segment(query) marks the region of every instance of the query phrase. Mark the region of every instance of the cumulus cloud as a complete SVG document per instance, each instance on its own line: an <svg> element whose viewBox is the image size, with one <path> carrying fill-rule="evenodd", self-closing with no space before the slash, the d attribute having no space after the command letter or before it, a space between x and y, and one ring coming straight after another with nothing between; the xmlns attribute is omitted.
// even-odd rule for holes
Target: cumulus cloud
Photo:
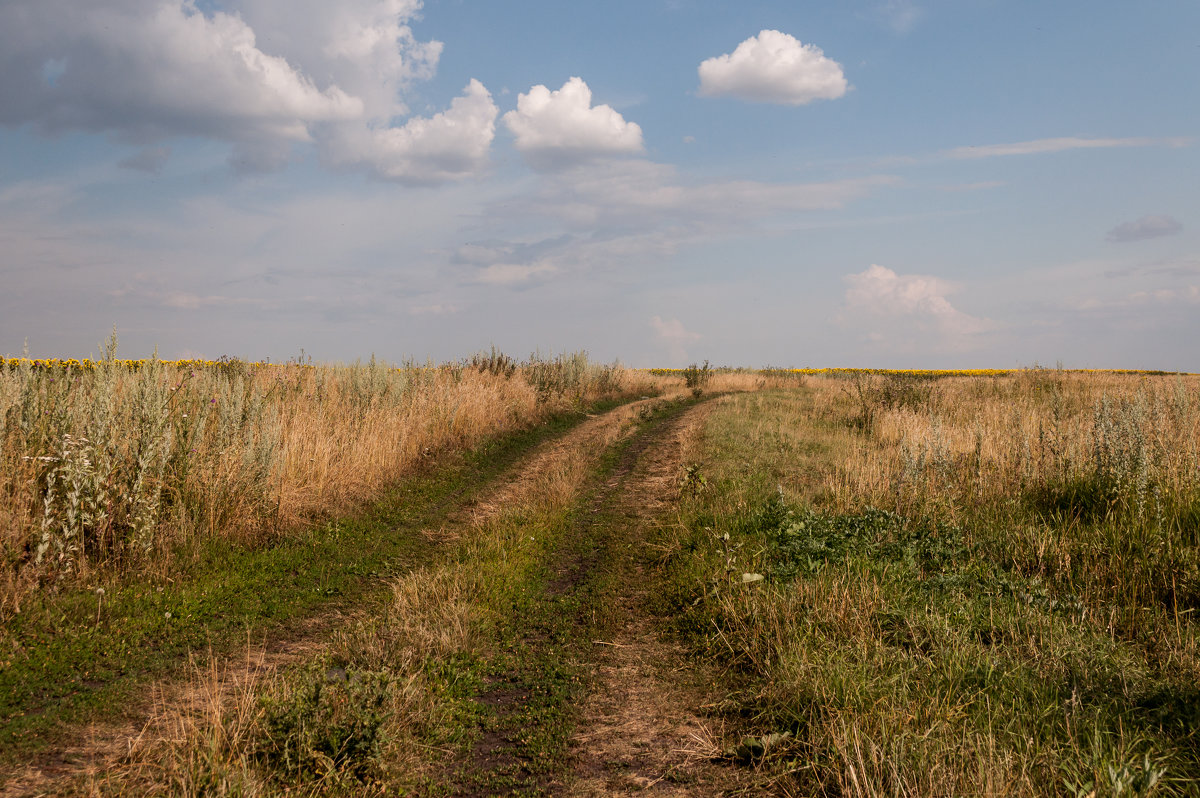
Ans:
<svg viewBox="0 0 1200 798"><path fill-rule="evenodd" d="M705 60L699 65L700 94L704 96L728 96L755 102L801 105L820 99L837 99L846 93L848 85L840 63L826 57L819 47L802 43L792 36L775 30L763 30L757 35L742 42L733 52Z"/></svg>
<svg viewBox="0 0 1200 798"><path fill-rule="evenodd" d="M407 183L420 184L435 183L477 174L486 164L494 134L498 109L486 88L478 80L471 80L460 97L454 99L449 109L430 118L416 117L397 127L362 127L346 126L331 132L325 147L327 161L337 165L366 166L381 177Z"/></svg>
<svg viewBox="0 0 1200 798"><path fill-rule="evenodd" d="M177 137L209 138L232 143L231 165L238 171L269 171L287 165L292 144L317 141L328 160L376 169L385 177L422 182L457 177L481 167L494 130L495 110L485 89L474 81L451 109L430 119L412 119L394 128L393 119L410 113L402 98L411 83L433 76L442 48L440 41L418 42L408 24L420 10L421 0L224 0L213 10L202 10L194 0L17 0L0 5L0 125L31 125L50 134L74 130L110 134L148 149L126 160L127 167L152 171L160 167L163 141Z"/></svg>
<svg viewBox="0 0 1200 798"><path fill-rule="evenodd" d="M888 268L873 264L866 271L846 276L845 306L843 320L857 320L867 317L876 320L889 320L913 327L920 331L933 331L945 336L967 336L985 332L993 327L991 322L970 315L956 309L947 298L956 289L953 285L937 277L925 275L901 275Z"/></svg>
<svg viewBox="0 0 1200 798"><path fill-rule="evenodd" d="M571 77L560 89L552 91L543 85L533 86L528 93L518 95L517 109L504 114L503 121L515 138L515 146L536 169L554 169L602 156L638 154L644 151L641 127L635 123L626 121L619 112L607 105L592 106L592 91L581 78Z"/></svg>
<svg viewBox="0 0 1200 798"><path fill-rule="evenodd" d="M657 338L666 348L672 360L678 363L682 363L688 359L687 350L687 345L695 342L703 338L700 334L687 330L677 318L664 319L656 315L649 320Z"/></svg>
<svg viewBox="0 0 1200 798"><path fill-rule="evenodd" d="M440 41L417 41L409 24L421 12L420 0L225 0L222 4L234 10L260 34L264 49L283 57L306 72L342 89L363 102L365 117L374 120L384 120L409 112L403 100L404 90L416 81L429 79L434 75L443 47Z"/></svg>
<svg viewBox="0 0 1200 798"><path fill-rule="evenodd" d="M10 124L32 123L53 132L74 129L118 132L137 140L173 135L215 136L231 140L263 139L306 140L310 122L355 118L363 113L363 102L334 85L321 88L282 57L260 50L255 31L239 16L221 11L206 15L182 0L112 0L82 4L68 0L5 3L0 9L0 122Z"/></svg>
<svg viewBox="0 0 1200 798"><path fill-rule="evenodd" d="M1179 221L1168 215L1148 215L1133 221L1125 222L1111 229L1107 236L1107 241L1114 243L1125 243L1178 234L1184 229Z"/></svg>

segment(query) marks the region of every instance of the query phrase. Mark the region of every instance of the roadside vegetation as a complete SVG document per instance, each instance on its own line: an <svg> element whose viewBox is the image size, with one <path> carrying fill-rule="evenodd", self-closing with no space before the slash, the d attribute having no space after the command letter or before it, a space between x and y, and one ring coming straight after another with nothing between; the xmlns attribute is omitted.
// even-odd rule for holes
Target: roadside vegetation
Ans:
<svg viewBox="0 0 1200 798"><path fill-rule="evenodd" d="M532 446L584 419L584 412L657 391L664 380L589 361L583 353L517 362L495 351L455 364L393 367L375 361L343 367L222 361L210 363L118 360L113 339L95 362L7 361L0 369L0 746L10 758L55 745L57 726L122 714L139 684L176 668L194 651L226 649L253 629L256 635L378 588L378 577L415 567L437 542L420 533Z"/></svg>
<svg viewBox="0 0 1200 798"><path fill-rule="evenodd" d="M690 794L1136 796L1200 795L1200 377L1154 373L726 369L704 364L654 374L592 364L580 354L518 361L493 350L461 363L432 367L124 363L110 350L97 363L0 365L6 576L0 646L0 739L10 767L68 739L82 722L121 719L133 726L71 756L48 792L159 796L629 794L653 787ZM644 682L635 701L620 680L633 672Z"/></svg>
<svg viewBox="0 0 1200 798"><path fill-rule="evenodd" d="M194 675L199 706L169 709L121 760L86 783L86 791L102 795L281 795L285 794L442 795L565 794L570 785L570 745L580 719L577 707L590 690L595 643L613 623L613 596L622 589L633 532L621 500L623 480L635 459L627 454L634 433L650 435L690 406L692 399L641 402L584 444L550 452L543 466L461 530L461 539L425 566L393 579L387 599L365 619L336 631L321 649L268 679L229 684L218 671L200 669Z"/></svg>
<svg viewBox="0 0 1200 798"><path fill-rule="evenodd" d="M467 450L496 435L534 425L554 413L606 399L655 391L651 379L620 367L592 364L583 353L517 362L493 351L456 364L393 366L374 361L341 367L293 363L276 365L227 360L207 364L117 360L115 337L95 361L8 361L0 370L0 619L13 615L30 593L115 573L165 573L182 542L225 537L249 545L268 542L320 519L348 511L444 451Z"/></svg>
<svg viewBox="0 0 1200 798"><path fill-rule="evenodd" d="M756 768L765 786L782 793L810 795L1180 795L1200 793L1200 664L1196 614L1200 609L1200 382L1195 377L1068 373L1037 368L1006 376L880 375L796 376L796 389L726 397L715 410L692 465L677 524L662 533L657 610L720 675L713 704L735 735L716 756Z"/></svg>

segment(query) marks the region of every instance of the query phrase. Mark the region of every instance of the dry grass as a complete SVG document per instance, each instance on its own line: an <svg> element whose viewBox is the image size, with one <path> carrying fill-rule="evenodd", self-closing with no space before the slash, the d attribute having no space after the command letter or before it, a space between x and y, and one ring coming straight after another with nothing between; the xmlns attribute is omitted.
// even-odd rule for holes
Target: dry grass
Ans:
<svg viewBox="0 0 1200 798"><path fill-rule="evenodd" d="M111 354L90 368L35 368L26 361L0 370L0 618L8 617L30 591L103 573L166 572L178 542L220 535L252 545L329 515L346 512L444 451L469 449L500 433L533 425L555 412L604 398L652 393L675 381L589 362L577 354L492 371L487 364L392 368L376 363L346 367L217 363L205 367L148 361L135 370L112 359Z"/></svg>
<svg viewBox="0 0 1200 798"><path fill-rule="evenodd" d="M285 668L249 654L246 662L218 665L216 659L193 669L191 685L162 699L158 709L124 755L81 778L87 792L97 795L255 796L348 794L361 795L393 794L398 785L412 785L432 758L420 736L450 722L424 663L450 661L478 645L480 613L476 603L484 588L479 575L464 567L414 571L394 583L392 599L379 616L358 618Z"/></svg>
<svg viewBox="0 0 1200 798"><path fill-rule="evenodd" d="M392 599L378 615L356 614L331 635L314 641L297 656L267 659L253 655L244 662L195 669L192 684L165 700L128 753L91 778L91 789L102 794L233 794L326 794L343 788L370 792L373 784L412 784L424 774L435 781L444 752L419 741L457 723L446 715L447 701L427 665L449 663L487 646L483 633L493 621L491 608L505 602L487 598L499 595L539 553L543 544L527 533L530 527L571 507L601 454L663 399L645 399L588 419L562 438L546 442L517 473L471 509L432 535L462 541L459 555L438 566L416 570L392 582ZM314 747L314 740L271 721L271 707L308 707L313 732L337 723L336 714L314 710L313 684L327 688L331 672L339 689L344 680L375 679L387 683L386 707L355 706L356 695L342 696L355 714L378 718L380 727L372 732L374 747L358 753L356 761L341 761L302 774L268 755L292 738L293 745Z"/></svg>

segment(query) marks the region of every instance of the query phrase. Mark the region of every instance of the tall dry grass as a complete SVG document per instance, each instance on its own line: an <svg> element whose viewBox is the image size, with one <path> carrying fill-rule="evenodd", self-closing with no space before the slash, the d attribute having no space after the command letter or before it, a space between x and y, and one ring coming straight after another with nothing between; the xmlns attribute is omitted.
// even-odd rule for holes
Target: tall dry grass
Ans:
<svg viewBox="0 0 1200 798"><path fill-rule="evenodd" d="M394 367L374 361L350 366L264 365L234 361L178 365L153 359L135 364L116 360L114 340L91 367L39 367L28 361L8 361L0 376L0 618L15 610L29 591L88 576L99 569L114 573L167 567L176 542L221 535L251 544L291 530L320 516L347 511L444 451L469 449L494 436L536 424L553 413L600 399L657 392L661 380L643 373L592 363L582 353L517 362L496 353L456 364Z"/></svg>
<svg viewBox="0 0 1200 798"><path fill-rule="evenodd" d="M829 487L846 504L867 502L882 506L893 504L899 492L903 502L954 498L942 508L950 512L970 504L993 503L1017 493L1051 485L1098 481L1117 500L1130 499L1135 513L1154 512L1155 492L1160 505L1195 491L1200 481L1200 377L1058 372L1044 369L1023 371L1009 377L955 377L936 380L870 376L855 380L810 377L806 384L815 389L817 413L861 426L868 415L870 428Z"/></svg>
<svg viewBox="0 0 1200 798"><path fill-rule="evenodd" d="M934 380L868 377L869 384L844 379L810 378L816 416L860 431L841 439L835 463L823 476L824 494L832 510L851 511L867 506L965 524L970 543L986 547L998 560L1045 579L1059 589L1104 604L1130 608L1155 606L1181 612L1200 603L1200 377L1073 373L1039 369L1001 377L957 377Z"/></svg>

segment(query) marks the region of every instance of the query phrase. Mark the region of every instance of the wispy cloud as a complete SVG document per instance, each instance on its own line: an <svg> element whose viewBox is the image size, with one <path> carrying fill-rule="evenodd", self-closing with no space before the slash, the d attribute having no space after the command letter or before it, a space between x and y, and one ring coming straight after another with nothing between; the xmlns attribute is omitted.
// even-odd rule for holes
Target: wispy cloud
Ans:
<svg viewBox="0 0 1200 798"><path fill-rule="evenodd" d="M1168 215L1148 215L1133 221L1125 222L1111 229L1105 239L1111 243L1126 243L1173 235L1180 233L1184 227L1179 221Z"/></svg>
<svg viewBox="0 0 1200 798"><path fill-rule="evenodd" d="M1170 146L1174 147L1187 146L1193 141L1189 138L1154 138L1146 137L1112 138L1058 137L1003 144L975 146L965 146L943 151L940 155L952 159L975 159L1005 156L1053 153L1078 149L1121 148L1127 147Z"/></svg>
<svg viewBox="0 0 1200 798"><path fill-rule="evenodd" d="M896 33L902 35L911 32L925 11L910 0L887 0L859 16L881 23Z"/></svg>
<svg viewBox="0 0 1200 798"><path fill-rule="evenodd" d="M703 338L699 333L687 330L680 320L676 318L664 319L656 314L651 318L650 323L658 339L665 347L673 362L681 364L688 359L687 346Z"/></svg>
<svg viewBox="0 0 1200 798"><path fill-rule="evenodd" d="M539 279L544 279L556 273L559 269L553 263L546 261L527 264L499 263L489 265L480 270L476 276L474 281L487 285L514 287L528 284Z"/></svg>

